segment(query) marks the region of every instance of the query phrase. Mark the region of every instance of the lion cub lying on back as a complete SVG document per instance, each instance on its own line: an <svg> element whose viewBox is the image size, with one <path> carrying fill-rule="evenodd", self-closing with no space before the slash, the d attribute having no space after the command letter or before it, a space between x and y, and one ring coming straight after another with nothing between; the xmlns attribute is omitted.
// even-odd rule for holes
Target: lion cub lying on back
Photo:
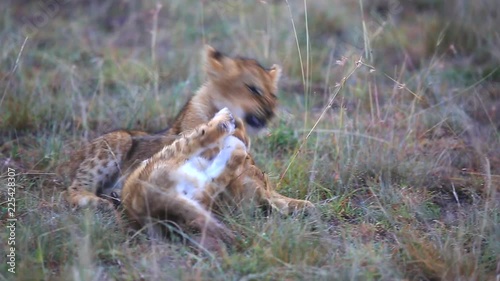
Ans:
<svg viewBox="0 0 500 281"><path fill-rule="evenodd" d="M205 49L205 69L207 80L185 105L169 129L162 134L150 135L145 132L120 130L109 133L97 138L78 152L76 157L72 160L74 174L72 182L67 191L68 199L72 205L82 207L88 205L109 204L109 200L103 199L113 192L120 193L124 179L137 172L137 168L143 160L148 159L176 140L178 135L193 129L210 121L216 113L227 107L235 117L242 120L239 138L248 144L245 128L251 133L255 133L265 127L275 114L277 103L277 86L281 71L280 66L274 65L269 69L262 67L256 60L238 57L229 57L207 45ZM251 157L245 163L244 172L230 183L220 199L232 206L241 207L246 204L253 204L273 209L285 214L301 209L314 207L309 201L293 199L282 195L277 192L267 177L254 163Z"/></svg>
<svg viewBox="0 0 500 281"><path fill-rule="evenodd" d="M67 169L71 173L72 182L67 191L68 199L72 205L83 207L89 205L105 205L109 203L105 198L109 196L113 190L119 194L122 184L122 179L132 172L140 163L173 142L179 134L192 129L209 121L220 110L227 107L235 117L243 120L250 134L256 133L265 127L275 114L277 103L276 92L281 70L279 66L274 65L269 69L262 67L256 60L238 57L229 57L207 45L204 53L206 80L203 84L185 105L169 128L158 134L150 134L140 131L119 130L108 133L93 140L75 154Z"/></svg>
<svg viewBox="0 0 500 281"><path fill-rule="evenodd" d="M233 134L235 130L235 120L228 109L224 108L220 111L206 124L201 125L191 131L186 132L178 139L141 163L137 169L131 173L125 181L122 192L122 201L127 215L142 227L152 222L153 229L158 229L152 220L166 220L174 222L183 229L192 229L198 232L203 232L207 237L221 240L227 242L231 242L233 236L211 213L213 202L226 188L234 179L241 175L248 157L245 144ZM217 155L211 155L214 151Z"/></svg>

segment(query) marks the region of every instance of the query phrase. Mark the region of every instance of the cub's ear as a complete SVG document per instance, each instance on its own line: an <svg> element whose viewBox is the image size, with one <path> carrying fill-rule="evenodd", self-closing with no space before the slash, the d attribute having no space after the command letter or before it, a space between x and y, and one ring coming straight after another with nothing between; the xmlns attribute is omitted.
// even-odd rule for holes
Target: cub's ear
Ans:
<svg viewBox="0 0 500 281"><path fill-rule="evenodd" d="M275 64L274 64L268 72L272 79L274 83L274 86L277 87L279 80L281 76L281 68L279 65Z"/></svg>
<svg viewBox="0 0 500 281"><path fill-rule="evenodd" d="M230 77L236 73L237 69L234 60L226 56L212 47L206 44L205 49L205 69L210 79L221 79Z"/></svg>
<svg viewBox="0 0 500 281"><path fill-rule="evenodd" d="M223 65L222 60L224 56L223 54L215 49L211 46L209 45L205 45L205 56L207 69L211 69L215 71L219 71L223 69Z"/></svg>

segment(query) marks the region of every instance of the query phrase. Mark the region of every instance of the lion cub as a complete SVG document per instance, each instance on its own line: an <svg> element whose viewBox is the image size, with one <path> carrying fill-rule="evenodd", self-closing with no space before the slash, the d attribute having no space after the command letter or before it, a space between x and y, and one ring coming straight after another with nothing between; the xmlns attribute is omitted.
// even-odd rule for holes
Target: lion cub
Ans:
<svg viewBox="0 0 500 281"><path fill-rule="evenodd" d="M224 108L228 108L235 118L243 121L238 138L248 146L249 142L246 132L253 134L264 128L275 114L277 103L277 86L281 71L280 66L274 65L268 69L264 68L256 60L237 57L229 57L207 45L205 52L205 69L208 79L188 102L177 116L172 126L161 134L151 135L144 132L120 130L106 134L94 140L79 153L79 157L73 160L77 165L72 183L68 189L68 200L75 206L109 204L109 201L104 198L113 192L120 194L124 178L135 170L142 161L151 157L177 139L179 134L193 129L210 121L215 114ZM312 204L307 201L288 198L276 192L265 174L256 166L251 158L245 164L244 173L233 181L221 196L221 200L237 206L248 203L255 203L261 206L269 206L286 214L304 208L313 208Z"/></svg>
<svg viewBox="0 0 500 281"><path fill-rule="evenodd" d="M61 169L69 171L72 182L67 191L68 199L72 205L82 207L88 205L109 204L108 198L112 191L119 193L125 177L142 161L149 158L165 146L171 144L182 132L193 129L197 126L208 122L217 112L226 107L231 111L234 116L244 121L249 133L253 134L263 129L275 114L277 99L275 95L281 71L280 66L274 65L269 69L264 68L256 60L237 57L229 57L209 46L205 46L205 63L206 81L190 99L177 116L171 127L158 134L150 134L140 131L119 130L100 136L74 154L68 166ZM245 142L250 141L246 137Z"/></svg>
<svg viewBox="0 0 500 281"><path fill-rule="evenodd" d="M206 237L231 243L232 234L221 224L217 220L210 211L214 200L224 191L231 181L241 174L247 157L246 146L241 140L232 135L235 130L235 120L228 109L224 108L220 111L206 124L201 125L190 131L186 132L178 139L141 163L126 179L122 191L122 202L128 216L141 226L147 226L156 229L161 228L161 224L155 224L156 220L160 221L167 220L173 222L184 230L189 229L204 233ZM215 147L218 152L215 156L210 155Z"/></svg>

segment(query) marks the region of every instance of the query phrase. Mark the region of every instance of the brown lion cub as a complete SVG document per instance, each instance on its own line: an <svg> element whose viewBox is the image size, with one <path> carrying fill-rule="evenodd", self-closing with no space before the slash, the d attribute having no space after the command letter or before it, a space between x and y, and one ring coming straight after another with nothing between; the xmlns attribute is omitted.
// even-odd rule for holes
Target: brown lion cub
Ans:
<svg viewBox="0 0 500 281"><path fill-rule="evenodd" d="M221 240L228 243L232 241L232 234L212 215L211 210L214 200L224 191L231 181L242 173L247 158L246 145L236 137L232 135L235 130L235 120L228 109L224 108L220 111L206 124L201 125L190 131L185 132L181 137L155 154L150 158L142 162L126 179L122 191L122 202L126 212L130 219L142 226L152 227L153 231L161 228L159 224L155 224L152 219L160 221L167 220L173 222L182 229L188 229L203 233L210 239ZM214 148L219 152L215 155L211 155ZM209 157L204 157L208 153Z"/></svg>
<svg viewBox="0 0 500 281"><path fill-rule="evenodd" d="M207 80L179 113L171 127L161 134L151 135L144 132L120 130L106 134L94 140L79 152L79 157L72 162L78 164L73 181L68 190L69 202L75 206L109 204L109 200L103 199L113 192L120 193L123 180L144 160L149 158L177 139L178 135L206 123L223 108L228 108L235 118L243 120L244 125L250 134L255 133L264 128L275 114L277 99L275 95L281 71L279 66L274 65L269 69L263 68L257 61L238 57L234 58L226 56L207 45L205 68ZM261 205L267 205L286 213L305 207L313 207L309 201L291 199L278 194L272 187L264 173L253 164L253 160L249 159L243 175L231 183L224 195L224 201L229 201L237 205L253 201ZM239 134L239 138L247 145L249 141L246 134Z"/></svg>

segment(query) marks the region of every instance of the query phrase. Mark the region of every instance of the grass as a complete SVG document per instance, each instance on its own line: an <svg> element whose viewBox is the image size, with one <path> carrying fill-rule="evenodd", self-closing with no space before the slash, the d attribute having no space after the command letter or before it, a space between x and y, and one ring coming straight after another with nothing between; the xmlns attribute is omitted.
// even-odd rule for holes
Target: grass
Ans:
<svg viewBox="0 0 500 281"><path fill-rule="evenodd" d="M6 1L0 4L0 178L0 213L2 230L8 219L7 189L9 168L16 170L16 275L11 275L3 258L0 267L0 280L493 280L498 279L500 258L500 140L499 19L500 5L493 0L469 1L339 1L335 0L238 2L224 1L162 1L130 2L117 0L95 1ZM242 249L229 248L221 254L196 251L175 241L149 241L143 233L130 233L116 216L100 211L69 209L61 194L70 181L60 164L68 160L70 152L100 134L120 127L156 131L166 127L187 99L203 81L200 50L206 42L229 53L255 57L265 65L280 64L285 71L280 87L281 110L268 135L252 140L253 156L285 195L312 200L320 211L317 217L300 218L245 212L223 218L238 235ZM6 242L1 242L2 258L10 250ZM0 241L7 241L9 233L1 230Z"/></svg>

